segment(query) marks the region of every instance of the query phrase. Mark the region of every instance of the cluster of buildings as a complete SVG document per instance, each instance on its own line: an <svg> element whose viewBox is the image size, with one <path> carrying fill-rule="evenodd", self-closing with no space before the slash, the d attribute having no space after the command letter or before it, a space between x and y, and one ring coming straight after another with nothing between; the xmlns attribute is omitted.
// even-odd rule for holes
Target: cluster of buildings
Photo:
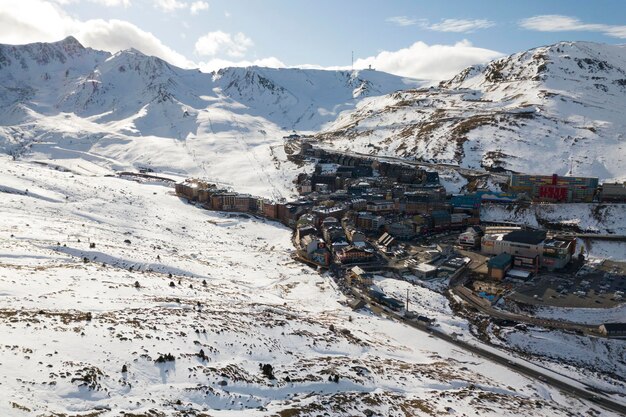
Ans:
<svg viewBox="0 0 626 417"><path fill-rule="evenodd" d="M601 202L626 202L626 183L606 183L599 185L598 178L573 176L543 175L512 174L510 179L509 192L526 195L534 201L549 202L588 203L596 201Z"/></svg>
<svg viewBox="0 0 626 417"><path fill-rule="evenodd" d="M528 202L529 198L523 193L520 194L511 192L497 192L486 190L480 190L472 193L460 194L456 194L451 197L450 203L454 210L473 210L478 212L483 204L514 204Z"/></svg>
<svg viewBox="0 0 626 417"><path fill-rule="evenodd" d="M480 205L498 203L507 204L528 201L587 202L600 200L621 201L626 197L625 184L605 184L599 188L597 178L547 176L512 174L508 192L477 191L473 193L448 196L444 187L440 183L438 174L410 164L381 161L374 158L325 150L313 146L294 134L285 140L299 145L298 158L317 160L313 173L301 173L295 181L301 198L290 202L278 202L255 196L233 192L203 181L190 179L176 185L176 194L211 210L248 213L279 221L294 230L294 242L300 256L306 260L325 267L331 264L376 264L382 261L376 250L386 251L395 243L449 230L467 230L460 235L459 244L471 248L482 248L483 253L493 255L508 254L511 258L502 269L522 267L533 269L544 267L551 269L561 268L568 263L574 250L574 242L558 239L548 239L533 232L514 232L502 235L483 235L480 226Z"/></svg>
<svg viewBox="0 0 626 417"><path fill-rule="evenodd" d="M310 247L306 257L320 259L321 250L328 251L330 261L339 264L374 264L382 262L375 250L387 251L394 243L413 239L424 235L452 229L460 229L479 222L478 210L462 208L456 209L450 204L444 187L440 184L438 174L414 166L398 163L382 162L365 157L334 153L310 147L303 143L302 156L318 158L313 173L299 175L296 181L302 200L314 204L299 219L296 225L296 241L300 243L300 247ZM314 251L308 237L302 237L302 230L317 237L319 243Z"/></svg>
<svg viewBox="0 0 626 417"><path fill-rule="evenodd" d="M508 276L525 279L538 272L539 268L545 268L551 271L565 268L570 262L576 250L576 239L572 237L555 236L549 237L546 231L538 230L525 230L519 229L502 232L494 232L486 233L479 225L469 228L458 236L458 244L469 249L479 249L484 255L493 255L487 263L488 269L488 276L493 279L500 280Z"/></svg>
<svg viewBox="0 0 626 417"><path fill-rule="evenodd" d="M598 178L561 176L555 175L539 175L511 174L507 192L496 192L485 190L472 193L455 195L451 199L451 205L455 208L473 209L478 210L482 204L514 204L530 202L569 203L588 203L595 202L618 203L626 203L626 183L606 183L599 185Z"/></svg>
<svg viewBox="0 0 626 417"><path fill-rule="evenodd" d="M532 274L538 272L539 268L545 268L551 271L564 268L571 261L576 249L576 239L569 237L548 237L547 232L538 230L520 230L503 233L485 234L481 239L481 253L488 255L495 255L487 262L489 278L500 280L508 275L517 278L527 278Z"/></svg>
<svg viewBox="0 0 626 417"><path fill-rule="evenodd" d="M621 183L603 183L600 187L599 193L600 201L610 203L622 203L626 202L626 182Z"/></svg>
<svg viewBox="0 0 626 417"><path fill-rule="evenodd" d="M175 185L175 191L177 195L191 201L199 203L205 208L210 210L246 213L262 216L270 219L279 221L288 226L295 227L296 221L312 204L305 201L299 201L288 203L279 203L265 198L234 192L221 188L214 184L195 179L188 179Z"/></svg>
<svg viewBox="0 0 626 417"><path fill-rule="evenodd" d="M453 229L460 229L479 222L478 211L464 208L454 209L447 198L446 190L439 182L438 173L407 165L373 161L369 159L338 154L326 154L326 159L320 158L313 173L299 175L296 181L301 197L293 202L274 202L263 198L227 191L213 184L198 180L187 180L176 185L177 195L199 203L206 208L212 210L248 213L279 221L295 230L294 239L299 256L320 266L328 266L333 263L344 265L381 263L382 259L377 254L378 249L385 249L395 242L412 239L422 235ZM372 244L383 234L389 237L376 247Z"/></svg>
<svg viewBox="0 0 626 417"><path fill-rule="evenodd" d="M598 191L598 178L551 175L552 176L540 175L512 174L509 186L510 191L518 193L525 193L532 199L536 201L557 202L592 202Z"/></svg>

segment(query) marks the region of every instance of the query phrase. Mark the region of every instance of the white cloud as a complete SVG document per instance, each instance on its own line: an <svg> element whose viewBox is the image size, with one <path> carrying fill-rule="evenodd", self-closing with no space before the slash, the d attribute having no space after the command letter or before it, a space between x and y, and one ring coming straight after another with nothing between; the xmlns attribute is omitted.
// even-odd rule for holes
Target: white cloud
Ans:
<svg viewBox="0 0 626 417"><path fill-rule="evenodd" d="M89 2L98 4L109 7L115 7L119 6L128 7L131 5L131 0L88 0ZM71 4L73 3L77 3L81 0L52 0L61 5Z"/></svg>
<svg viewBox="0 0 626 417"><path fill-rule="evenodd" d="M56 4L35 0L26 0L18 2L12 2L9 0L0 0L0 43L18 44L42 41L49 41L58 40L66 36L66 28L75 27L75 22L60 9Z"/></svg>
<svg viewBox="0 0 626 417"><path fill-rule="evenodd" d="M171 12L180 9L186 8L189 6L185 2L177 0L154 0L154 6L166 12Z"/></svg>
<svg viewBox="0 0 626 417"><path fill-rule="evenodd" d="M198 65L201 71L206 72L216 71L222 68L231 67L242 67L255 66L275 68L283 68L287 66L276 57L270 57L249 61L250 60L233 61L218 59L213 59L207 62L202 62Z"/></svg>
<svg viewBox="0 0 626 417"><path fill-rule="evenodd" d="M539 31L546 32L575 31L584 31L599 32L609 36L622 39L626 38L626 25L614 25L586 23L575 17L560 15L540 15L521 20L519 24L522 28Z"/></svg>
<svg viewBox="0 0 626 417"><path fill-rule="evenodd" d="M210 71L229 66L249 66L253 65L273 67L286 67L283 62L274 57L252 60L233 60L213 59L206 62L195 63L162 43L156 36L126 21L97 19L82 21L70 16L60 8L58 4L41 0L25 0L15 3L11 0L0 0L0 43L13 44L21 44L35 42L51 42L60 40L70 35L74 36L85 46L114 53L124 49L135 48L146 54L157 56L175 65L185 68L200 68L204 71ZM240 57L253 45L252 40L242 33L232 35L222 32L212 32L201 38L196 45L205 55L212 56L223 52L234 58Z"/></svg>
<svg viewBox="0 0 626 417"><path fill-rule="evenodd" d="M399 75L422 79L435 80L443 80L453 77L461 70L469 66L490 61L504 55L499 52L487 49L475 47L466 39L453 45L429 45L423 42L416 42L410 46L396 51L384 51L374 56L358 59L354 63L354 69L366 68L370 65L375 69Z"/></svg>
<svg viewBox="0 0 626 417"><path fill-rule="evenodd" d="M393 23L399 26L408 26L413 25L417 23L417 20L406 16L393 16L395 17L390 17L385 20L388 22Z"/></svg>
<svg viewBox="0 0 626 417"><path fill-rule="evenodd" d="M205 11L209 9L209 5L208 2L202 0L198 0L191 2L186 1L188 0L154 0L154 6L159 9L163 11L168 13L183 9L188 9L192 15L198 14L201 11ZM118 0L96 0L99 1L120 1Z"/></svg>
<svg viewBox="0 0 626 417"><path fill-rule="evenodd" d="M465 19L445 19L438 23L426 25L426 28L435 31L445 32L468 33L478 29L485 29L494 26L494 22L484 19L469 20Z"/></svg>
<svg viewBox="0 0 626 417"><path fill-rule="evenodd" d="M205 11L209 9L209 5L207 2L203 1L196 1L190 4L190 10L191 14L196 14L201 11Z"/></svg>
<svg viewBox="0 0 626 417"><path fill-rule="evenodd" d="M416 42L409 47L394 51L384 51L374 56L357 59L354 64L354 69L364 69L371 65L374 69L398 75L420 79L438 81L451 78L463 69L469 66L486 62L503 56L501 52L475 47L466 39L453 45L431 45L421 42ZM253 65L276 68L286 67L285 63L274 57L250 61L246 60L238 61L233 61L218 59L213 59L208 62L200 63L200 70L207 72L214 71L222 68L234 66L240 67ZM291 66L304 69L341 70L350 70L351 66L323 66L312 64L303 64Z"/></svg>
<svg viewBox="0 0 626 417"><path fill-rule="evenodd" d="M23 0L16 2L9 0L0 0L0 43L15 44L57 41L73 34L83 45L109 51L113 53L123 49L135 48L147 54L157 56L175 65L186 68L200 68L204 71L210 71L228 66L248 66L253 65L273 67L286 67L276 56L253 60L239 60L254 43L244 33L230 34L221 31L209 33L196 41L196 54L214 59L198 63L193 62L164 44L150 32L145 31L126 21L97 19L82 21L69 15L60 8L58 4L40 0ZM486 62L503 55L496 51L475 47L469 41L463 41L453 45L429 45L422 42L417 42L408 47L395 51L383 51L373 56L357 59L355 63L355 69L365 68L369 65L379 70L410 77L434 80L438 80L450 78L463 68L474 64ZM235 59L230 60L218 59L220 53ZM324 69L351 69L345 67L327 67ZM319 66L307 66L301 65L297 67L323 68Z"/></svg>
<svg viewBox="0 0 626 417"><path fill-rule="evenodd" d="M132 4L130 0L89 0L92 2L111 7L121 6L128 7Z"/></svg>
<svg viewBox="0 0 626 417"><path fill-rule="evenodd" d="M210 32L198 39L195 45L195 52L201 56L214 56L221 53L225 53L231 57L242 57L249 47L253 45L253 41L244 34L240 32L233 35L220 31L213 32Z"/></svg>
<svg viewBox="0 0 626 417"><path fill-rule="evenodd" d="M90 20L81 24L81 29L76 34L76 38L86 46L90 46L96 49L105 50L112 52L131 48L135 48L148 55L153 55L161 58L174 65L186 68L195 67L196 65L180 54L165 45L151 33L142 30L129 22L117 20Z"/></svg>
<svg viewBox="0 0 626 417"><path fill-rule="evenodd" d="M57 41L71 35L75 36L83 45L114 53L121 50L133 47L147 54L157 56L175 65L183 67L195 67L194 63L165 45L151 33L147 32L128 22L119 20L106 20L98 19L83 21L73 18L63 11L58 5L40 0L23 0L16 2L9 0L0 0L0 43L19 44L34 42L46 42Z"/></svg>
<svg viewBox="0 0 626 417"><path fill-rule="evenodd" d="M422 29L443 32L469 33L479 29L485 29L494 26L495 23L486 19L444 19L437 23L431 23L426 19L417 19L404 16L394 16L386 19L387 22L393 23L399 26L406 26L419 25Z"/></svg>

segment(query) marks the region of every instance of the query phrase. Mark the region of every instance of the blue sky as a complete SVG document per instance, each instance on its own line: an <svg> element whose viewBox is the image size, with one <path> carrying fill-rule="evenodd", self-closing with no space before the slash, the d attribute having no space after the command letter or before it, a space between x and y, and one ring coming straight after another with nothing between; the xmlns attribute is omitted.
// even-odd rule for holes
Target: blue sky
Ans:
<svg viewBox="0 0 626 417"><path fill-rule="evenodd" d="M0 0L0 43L21 43L58 40L71 33L87 46L112 51L133 47L149 54L159 56L179 66L210 70L229 65L308 66L324 68L349 67L353 50L358 68L371 64L378 69L419 78L444 78L469 65L519 51L564 40L583 40L610 43L626 43L626 1L426 1L322 0L314 1L282 0L77 0Z"/></svg>

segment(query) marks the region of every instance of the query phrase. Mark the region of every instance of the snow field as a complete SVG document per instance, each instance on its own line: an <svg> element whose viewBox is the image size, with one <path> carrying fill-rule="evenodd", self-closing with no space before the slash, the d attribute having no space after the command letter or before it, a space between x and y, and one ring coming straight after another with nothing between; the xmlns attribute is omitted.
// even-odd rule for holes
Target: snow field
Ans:
<svg viewBox="0 0 626 417"><path fill-rule="evenodd" d="M165 184L135 182L113 177L86 176L25 162L15 162L5 157L0 162L0 183L11 189L1 191L0 256L0 383L7 396L0 404L0 414L21 416L55 413L83 414L104 406L104 416L117 415L122 411L147 414L152 408L173 416L185 412L208 412L212 415L270 415L295 409L303 415L315 415L321 410L338 415L353 415L368 407L386 415L404 415L403 408L445 413L448 407L468 415L505 415L567 415L570 409L585 411L590 406L453 348L406 327L362 311L354 312L343 306L344 299L323 276L291 260L290 231L274 223L210 213L179 200ZM271 363L276 380L264 378L258 364ZM171 353L176 361L157 363L156 358ZM445 305L435 300L432 308L446 314ZM338 383L327 381L332 375L339 375Z"/></svg>

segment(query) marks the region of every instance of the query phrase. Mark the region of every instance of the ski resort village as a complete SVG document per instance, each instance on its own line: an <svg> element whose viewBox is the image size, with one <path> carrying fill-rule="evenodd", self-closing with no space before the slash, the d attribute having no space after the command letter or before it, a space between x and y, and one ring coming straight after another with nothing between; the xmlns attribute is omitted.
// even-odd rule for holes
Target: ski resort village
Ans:
<svg viewBox="0 0 626 417"><path fill-rule="evenodd" d="M614 417L626 415L626 46L592 42L559 42L508 55L486 56L440 81L395 75L355 60L349 69L230 66L213 71L186 69L136 49L102 50L70 36L57 42L0 44L0 417L158 417L477 416ZM198 2L170 11L194 16L206 9ZM54 10L78 6L72 2L59 2ZM231 45L231 58L242 52ZM226 32L216 38L226 46Z"/></svg>
<svg viewBox="0 0 626 417"><path fill-rule="evenodd" d="M411 317L408 296L399 299L385 293L374 284L374 276L384 276L420 285L434 281L450 283L450 296L460 297L484 314L493 311L495 318L504 311L511 311L511 327L518 321L533 323L532 313L527 317L521 312L539 307L610 308L621 305L626 287L626 263L586 257L586 247L594 242L614 242L617 250L626 248L626 235L584 229L566 222L543 223L539 226L503 219L481 221L481 210L500 209L515 211L550 204L554 211L567 210L569 204L588 203L586 210L617 210L617 216L626 216L626 183L606 183L599 187L597 178L550 175L498 174L492 179L490 173L481 173L483 183L494 183L509 178L501 186L506 192L481 189L463 194L448 195L436 172L410 163L324 150L316 147L308 140L294 134L284 137L286 154L293 162L314 164L313 173L301 174L294 180L301 196L292 202L276 202L266 198L233 192L195 178L177 183L174 190L178 196L204 209L277 221L293 230L294 258L321 270L327 270L355 307L361 308L366 300ZM575 323L570 319L568 323L551 323L555 327L618 338L626 337L626 321L597 324ZM432 324L433 320L420 314L421 321Z"/></svg>

